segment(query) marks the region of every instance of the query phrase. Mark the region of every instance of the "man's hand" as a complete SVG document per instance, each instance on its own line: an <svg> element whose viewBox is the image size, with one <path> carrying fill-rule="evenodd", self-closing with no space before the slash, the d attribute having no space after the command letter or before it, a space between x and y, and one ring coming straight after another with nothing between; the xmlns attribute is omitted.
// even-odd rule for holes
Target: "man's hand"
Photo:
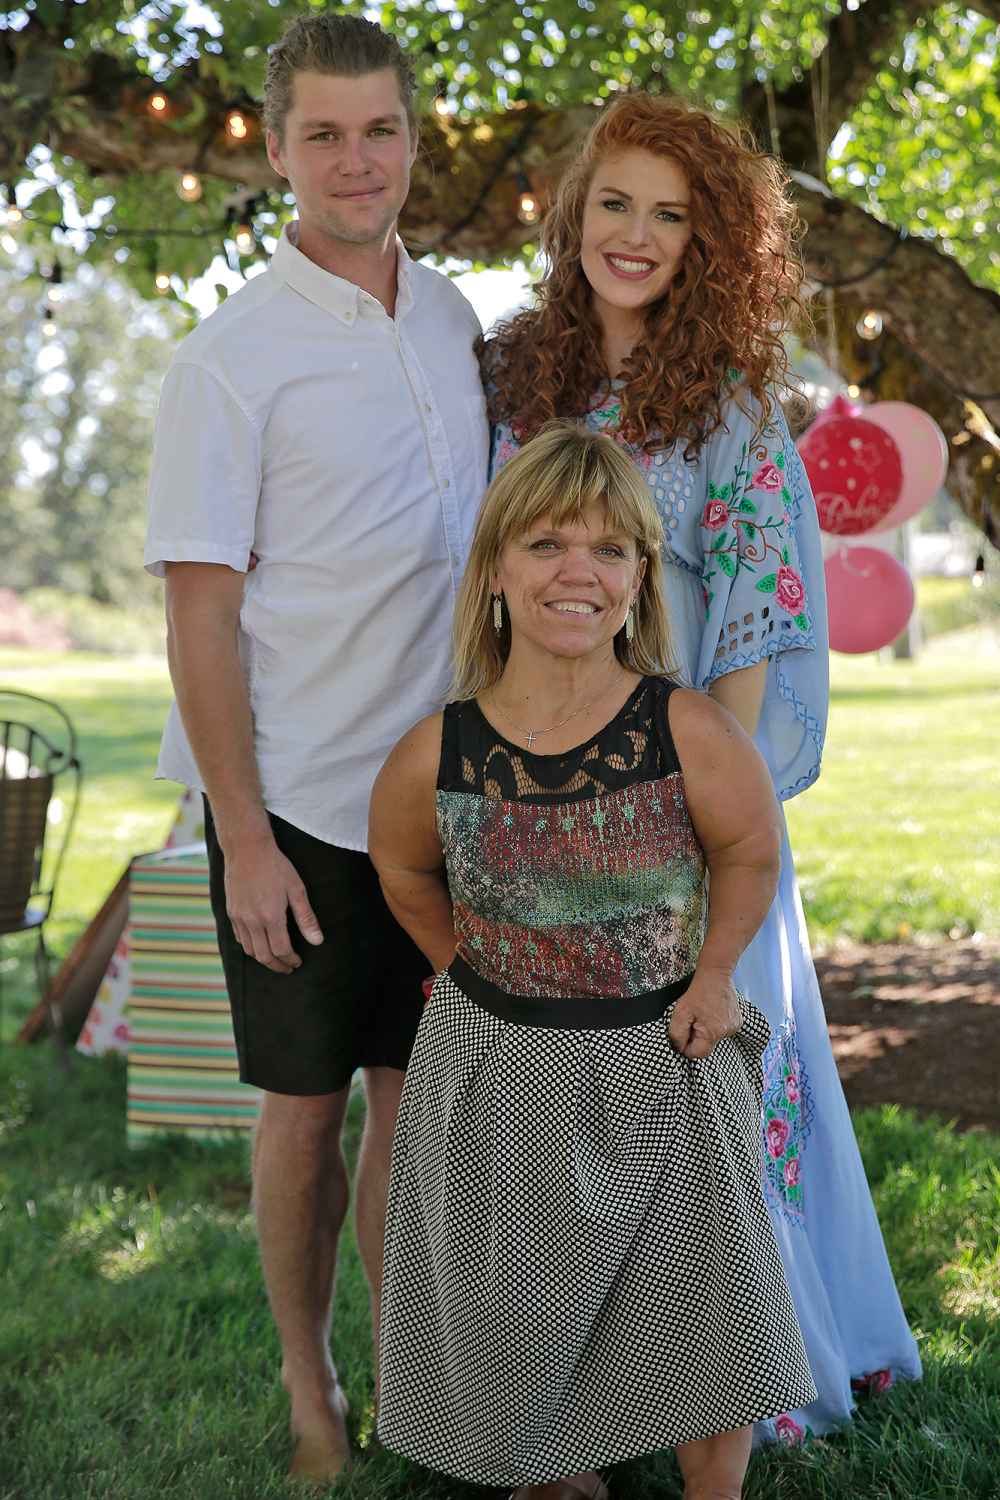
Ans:
<svg viewBox="0 0 1000 1500"><path fill-rule="evenodd" d="M323 942L323 935L316 917L309 903L304 885L290 861L282 854L272 838L225 850L225 885L227 909L237 939L246 953L274 972L289 974L303 962L292 946L288 932L287 913L290 908L303 938L315 946Z"/></svg>
<svg viewBox="0 0 1000 1500"><path fill-rule="evenodd" d="M744 1023L737 997L737 992L728 973L720 971L701 972L697 969L689 988L674 1007L669 1028L669 1037L676 1050L689 1059L707 1058L719 1041L740 1031Z"/></svg>

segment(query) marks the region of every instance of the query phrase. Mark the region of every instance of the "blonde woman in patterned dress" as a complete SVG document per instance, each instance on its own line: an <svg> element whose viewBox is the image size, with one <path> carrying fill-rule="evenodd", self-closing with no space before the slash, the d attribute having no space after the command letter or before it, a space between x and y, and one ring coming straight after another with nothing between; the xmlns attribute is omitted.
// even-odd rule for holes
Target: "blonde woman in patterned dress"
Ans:
<svg viewBox="0 0 1000 1500"><path fill-rule="evenodd" d="M731 971L774 897L779 848L778 815L765 765L733 717L707 697L671 683L658 513L638 471L614 440L557 423L524 447L492 485L480 516L456 615L457 700L415 727L394 750L374 787L369 846L390 908L438 972L407 1075L393 1152L382 1308L379 1433L386 1446L460 1479L513 1489L517 1500L606 1495L605 1466L675 1446L690 1500L735 1500L741 1493L754 1421L809 1400L815 1393L760 1184L761 1055L768 1025L732 986Z"/></svg>

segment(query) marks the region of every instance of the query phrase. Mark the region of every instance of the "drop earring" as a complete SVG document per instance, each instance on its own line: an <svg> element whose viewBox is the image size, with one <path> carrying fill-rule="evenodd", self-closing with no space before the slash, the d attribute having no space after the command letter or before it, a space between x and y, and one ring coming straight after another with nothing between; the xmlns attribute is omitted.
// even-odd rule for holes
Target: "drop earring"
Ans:
<svg viewBox="0 0 1000 1500"><path fill-rule="evenodd" d="M498 634L502 631L503 623L502 595L493 595L493 624L495 632Z"/></svg>
<svg viewBox="0 0 1000 1500"><path fill-rule="evenodd" d="M625 620L625 635L628 642L634 641L635 631L634 606L630 605Z"/></svg>

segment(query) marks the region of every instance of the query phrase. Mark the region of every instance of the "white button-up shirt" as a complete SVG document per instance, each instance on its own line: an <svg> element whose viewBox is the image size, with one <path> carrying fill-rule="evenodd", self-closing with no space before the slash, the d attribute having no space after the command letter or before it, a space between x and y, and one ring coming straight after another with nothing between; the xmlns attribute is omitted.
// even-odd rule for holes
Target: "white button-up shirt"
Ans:
<svg viewBox="0 0 1000 1500"><path fill-rule="evenodd" d="M473 344L481 329L474 311L446 276L412 262L399 244L395 319L373 297L304 257L286 231L266 272L252 280L181 343L163 385L151 477L146 567L162 577L165 562L209 561L246 573L251 548L260 562L247 576L240 622L240 650L247 677L263 798L266 808L319 839L350 849L366 850L368 807L373 780L392 745L417 720L441 705L447 691L454 603L486 481L488 428ZM203 789L175 704L164 734L157 774Z"/></svg>

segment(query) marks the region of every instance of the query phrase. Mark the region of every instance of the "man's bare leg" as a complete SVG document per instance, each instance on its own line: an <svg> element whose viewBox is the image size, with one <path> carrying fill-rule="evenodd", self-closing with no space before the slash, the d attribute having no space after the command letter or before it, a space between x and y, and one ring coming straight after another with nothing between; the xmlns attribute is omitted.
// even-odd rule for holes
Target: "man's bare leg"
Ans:
<svg viewBox="0 0 1000 1500"><path fill-rule="evenodd" d="M340 1140L349 1093L347 1088L331 1095L300 1097L265 1092L253 1152L254 1203L263 1273L282 1348L282 1379L291 1399L291 1426L295 1445L291 1473L302 1478L328 1480L336 1476L351 1460L345 1417L346 1406L329 1350L330 1321L339 1234L347 1211L349 1186Z"/></svg>
<svg viewBox="0 0 1000 1500"><path fill-rule="evenodd" d="M676 1446L676 1452L685 1483L684 1500L740 1500L742 1486L750 1456L752 1437L752 1426L747 1426L706 1439Z"/></svg>
<svg viewBox="0 0 1000 1500"><path fill-rule="evenodd" d="M376 1410L379 1396L379 1321L386 1212L392 1140L405 1074L399 1069L378 1067L363 1070L367 1103L366 1121L359 1153L355 1187L355 1220L358 1245L369 1283L372 1315Z"/></svg>

